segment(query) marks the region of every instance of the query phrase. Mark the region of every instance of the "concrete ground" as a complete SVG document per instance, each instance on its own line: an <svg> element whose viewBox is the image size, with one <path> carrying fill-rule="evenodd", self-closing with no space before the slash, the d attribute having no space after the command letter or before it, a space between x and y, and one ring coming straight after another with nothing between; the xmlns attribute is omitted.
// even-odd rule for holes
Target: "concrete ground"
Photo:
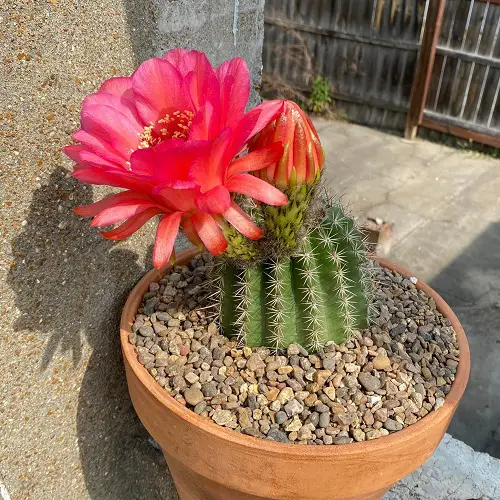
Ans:
<svg viewBox="0 0 500 500"><path fill-rule="evenodd" d="M498 500L500 496L500 460L492 457L485 453L476 452L464 443L446 434L438 448L431 458L415 472L393 487L383 500Z"/></svg>
<svg viewBox="0 0 500 500"><path fill-rule="evenodd" d="M152 447L131 406L127 392L117 336L118 317L126 294L151 265L152 224L127 241L118 243L104 240L70 209L102 196L102 191L76 184L69 176L71 162L60 153L61 148L71 142L71 134L78 126L80 105L85 96L97 90L102 81L115 75L129 75L141 61L179 45L204 50L215 64L238 54L248 60L254 84L259 79L263 33L263 3L259 0L239 0L238 16L234 16L235 3L224 0L43 0L9 0L0 2L0 352L0 497L7 490L14 499L58 500L64 498L110 500L176 498L161 454Z"/></svg>
<svg viewBox="0 0 500 500"><path fill-rule="evenodd" d="M1 275L0 342L0 497L18 499L132 500L175 499L176 495L159 450L155 449L131 408L125 383L117 335L119 312L128 291L150 265L151 226L146 227L130 240L116 244L100 238L87 222L71 214L71 207L101 197L99 192L74 183L67 173L70 163L59 152L77 126L80 101L110 75L130 73L139 61L151 55L153 18L149 0L65 1L12 0L0 4L0 36L7 53L2 52L0 87L0 170L2 217L0 221L0 269ZM354 211L392 220L397 224L391 257L408 265L418 276L431 282L457 310L469 334L473 359L471 385L451 427L451 433L477 449L499 456L498 422L500 410L493 381L500 380L495 354L498 350L499 302L500 175L498 162L424 142L406 143L399 138L341 122L318 122L329 164L326 170L333 191L351 199ZM172 27L185 41L191 32L193 45L202 46L200 27L182 27L178 18L171 18ZM233 46L232 23L224 34L228 46ZM209 3L200 2L200 17Z"/></svg>

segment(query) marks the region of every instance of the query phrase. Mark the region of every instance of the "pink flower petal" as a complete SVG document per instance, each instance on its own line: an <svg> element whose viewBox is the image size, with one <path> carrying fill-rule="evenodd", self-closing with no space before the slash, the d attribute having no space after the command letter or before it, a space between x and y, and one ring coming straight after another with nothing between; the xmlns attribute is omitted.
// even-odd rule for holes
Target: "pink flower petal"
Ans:
<svg viewBox="0 0 500 500"><path fill-rule="evenodd" d="M253 240L257 240L261 238L263 234L263 232L251 219L233 200L229 209L223 214L226 220L232 224L238 231L247 237Z"/></svg>
<svg viewBox="0 0 500 500"><path fill-rule="evenodd" d="M179 227L183 212L176 212L172 214L163 216L158 225L156 235L153 251L153 264L155 268L160 268L168 262L172 254Z"/></svg>
<svg viewBox="0 0 500 500"><path fill-rule="evenodd" d="M182 221L182 228L186 236L192 244L196 246L201 249L205 248L204 247L203 243L196 232L191 216Z"/></svg>
<svg viewBox="0 0 500 500"><path fill-rule="evenodd" d="M138 111L145 123L156 122L156 120L164 115L167 111L178 110L182 111L191 109L191 102L187 95L180 72L169 62L164 59L154 58L146 61L136 70L132 77L132 81L134 94Z"/></svg>
<svg viewBox="0 0 500 500"><path fill-rule="evenodd" d="M134 216L149 208L162 208L151 202L146 202L142 200L138 201L124 201L104 209L91 221L91 226L106 226L117 223Z"/></svg>
<svg viewBox="0 0 500 500"><path fill-rule="evenodd" d="M188 90L195 109L198 109L208 101L212 102L216 108L220 108L220 85L214 70L204 53L196 52L195 55L196 60L194 66L190 72L185 75L186 86Z"/></svg>
<svg viewBox="0 0 500 500"><path fill-rule="evenodd" d="M229 166L227 173L228 178L235 174L259 170L275 164L280 160L283 154L283 145L279 142L277 142L253 151L233 161Z"/></svg>
<svg viewBox="0 0 500 500"><path fill-rule="evenodd" d="M153 193L160 203L170 208L171 211L182 211L186 212L195 211L197 208L195 202L196 197L199 195L199 191L194 189L181 189L168 187L156 186Z"/></svg>
<svg viewBox="0 0 500 500"><path fill-rule="evenodd" d="M82 110L88 106L108 106L112 108L126 116L134 126L138 133L142 133L144 128L144 124L138 114L133 102L128 99L108 93L100 92L89 95L85 98L82 105Z"/></svg>
<svg viewBox="0 0 500 500"><path fill-rule="evenodd" d="M152 201L146 195L128 190L107 197L97 202L87 205L75 207L73 211L78 215L83 216L95 216L105 209L125 201L132 201L137 202Z"/></svg>
<svg viewBox="0 0 500 500"><path fill-rule="evenodd" d="M214 108L211 102L206 102L199 110L194 117L189 132L189 140L213 140L220 131L220 112L219 108Z"/></svg>
<svg viewBox="0 0 500 500"><path fill-rule="evenodd" d="M221 127L228 126L232 126L242 118L250 95L250 76L246 62L241 58L237 57L230 61L226 61L217 68L216 73L221 85L221 96L222 118Z"/></svg>
<svg viewBox="0 0 500 500"><path fill-rule="evenodd" d="M173 140L168 142L178 142L176 147L170 145L164 146L161 144L156 147L137 150L131 156L131 168L133 172L144 175L152 176L155 182L163 186L180 188L182 189L194 187L195 184L189 175L190 168L198 155L199 155L200 145L205 146L197 141L181 141Z"/></svg>
<svg viewBox="0 0 500 500"><path fill-rule="evenodd" d="M231 136L231 140L225 151L223 162L229 163L238 153L240 153L250 138L259 132L277 116L281 111L283 107L283 100L265 102L246 113L233 130Z"/></svg>
<svg viewBox="0 0 500 500"><path fill-rule="evenodd" d="M189 172L190 177L200 186L201 193L205 193L215 187L224 183L226 170L229 162L224 159L227 154L227 148L231 141L231 130L226 128L211 142L204 146L200 145L199 154L194 160L191 168Z"/></svg>
<svg viewBox="0 0 500 500"><path fill-rule="evenodd" d="M132 86L132 77L114 77L107 80L103 83L99 89L99 92L107 93L126 98L133 101Z"/></svg>
<svg viewBox="0 0 500 500"><path fill-rule="evenodd" d="M259 111L260 112L258 118L249 134L249 138L261 131L265 127L278 116L279 113L283 111L284 101L282 100L274 100L270 101L266 101L252 109L248 114Z"/></svg>
<svg viewBox="0 0 500 500"><path fill-rule="evenodd" d="M221 94L219 80L214 69L210 63L205 53L194 50L188 51L181 49L175 49L170 51L165 55L165 59L171 63L180 73L185 81L185 87L188 91L192 103L193 109L199 109L208 101L212 102L213 106L219 109L220 105Z"/></svg>
<svg viewBox="0 0 500 500"><path fill-rule="evenodd" d="M79 130L73 133L72 138L76 141L80 142L85 145L97 155L107 160L118 164L125 168L129 168L127 166L128 156L126 157L114 149L109 143L97 136L95 136L83 130Z"/></svg>
<svg viewBox="0 0 500 500"><path fill-rule="evenodd" d="M234 192L246 195L269 205L280 206L285 205L289 202L287 196L273 186L261 179L249 174L236 174L229 179L225 185L230 192Z"/></svg>
<svg viewBox="0 0 500 500"><path fill-rule="evenodd" d="M154 176L154 165L156 161L157 157L157 153L154 148L146 148L144 149L139 149L133 152L130 158L130 165L131 171L137 174L147 176Z"/></svg>
<svg viewBox="0 0 500 500"><path fill-rule="evenodd" d="M205 193L199 195L196 199L196 206L202 211L206 213L217 214L221 214L227 211L231 204L231 198L227 189L223 186L218 186Z"/></svg>
<svg viewBox="0 0 500 500"><path fill-rule="evenodd" d="M87 146L83 145L71 145L63 148L63 152L71 159L77 163L81 165L85 165L99 167L104 167L120 169L123 167L107 160L89 150Z"/></svg>
<svg viewBox="0 0 500 500"><path fill-rule="evenodd" d="M76 167L71 177L73 177L83 183L99 185L105 185L149 193L153 190L154 187L152 183L134 174L132 174L126 171L120 172L113 170L106 170L96 167Z"/></svg>
<svg viewBox="0 0 500 500"><path fill-rule="evenodd" d="M108 143L125 157L128 158L132 152L139 146L139 134L136 126L123 114L109 106L97 105L89 105L82 108L81 118L82 128L93 135L97 136Z"/></svg>
<svg viewBox="0 0 500 500"><path fill-rule="evenodd" d="M132 217L118 227L108 231L100 231L100 233L104 238L112 240L122 240L130 236L146 223L149 220L156 215L162 213L162 210L155 208L150 208Z"/></svg>
<svg viewBox="0 0 500 500"><path fill-rule="evenodd" d="M192 71L195 67L197 59L196 55L198 52L194 50L190 51L184 49L178 48L176 49L172 49L165 54L164 58L168 61L179 71L182 76L185 76L188 72Z"/></svg>
<svg viewBox="0 0 500 500"><path fill-rule="evenodd" d="M228 243L216 221L209 215L202 212L197 212L192 215L192 220L194 228L207 249L209 251L214 255L221 255L226 249Z"/></svg>

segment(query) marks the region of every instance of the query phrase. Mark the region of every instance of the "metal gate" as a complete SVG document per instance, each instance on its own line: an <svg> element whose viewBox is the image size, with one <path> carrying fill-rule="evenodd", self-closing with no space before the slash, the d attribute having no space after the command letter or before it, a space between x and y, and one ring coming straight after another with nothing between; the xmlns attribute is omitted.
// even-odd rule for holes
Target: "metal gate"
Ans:
<svg viewBox="0 0 500 500"><path fill-rule="evenodd" d="M496 147L500 147L500 0L431 0L429 6L417 68L412 88L405 135L409 138L415 137L418 127L421 126L480 142Z"/></svg>

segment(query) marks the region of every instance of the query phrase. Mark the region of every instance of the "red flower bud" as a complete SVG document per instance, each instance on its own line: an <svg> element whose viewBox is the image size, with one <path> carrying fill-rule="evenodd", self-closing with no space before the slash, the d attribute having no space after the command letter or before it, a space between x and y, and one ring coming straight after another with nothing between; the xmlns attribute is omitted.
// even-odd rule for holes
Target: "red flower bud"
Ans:
<svg viewBox="0 0 500 500"><path fill-rule="evenodd" d="M296 103L284 100L282 113L272 122L268 125L250 142L249 149L251 151L281 140L284 148L284 154L279 162L271 166L255 172L260 178L280 188L292 188L300 185L316 183L319 179L324 163L324 153L316 129L309 118Z"/></svg>

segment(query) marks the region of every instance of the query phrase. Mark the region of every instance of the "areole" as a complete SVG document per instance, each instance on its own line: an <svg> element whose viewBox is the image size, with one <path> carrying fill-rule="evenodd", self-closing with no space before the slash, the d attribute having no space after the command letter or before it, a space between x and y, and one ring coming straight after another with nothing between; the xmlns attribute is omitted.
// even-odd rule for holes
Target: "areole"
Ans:
<svg viewBox="0 0 500 500"><path fill-rule="evenodd" d="M144 426L162 448L179 494L182 500L254 500L262 499L327 500L379 500L393 484L415 470L434 452L445 432L465 390L470 370L470 353L465 333L456 316L443 299L425 283L418 281L416 286L434 299L438 310L450 320L456 332L460 350L460 359L455 379L442 407L432 412L416 423L398 432L375 440L336 446L304 446L282 443L250 437L221 427L189 410L165 392L138 361L135 347L127 341L135 314L150 283L160 280L172 267L168 265L159 270L152 270L143 277L128 296L121 318L121 343L130 395L135 409ZM177 263L184 264L200 252L196 247L184 251L178 255ZM386 260L377 258L381 265L408 277L413 274Z"/></svg>

